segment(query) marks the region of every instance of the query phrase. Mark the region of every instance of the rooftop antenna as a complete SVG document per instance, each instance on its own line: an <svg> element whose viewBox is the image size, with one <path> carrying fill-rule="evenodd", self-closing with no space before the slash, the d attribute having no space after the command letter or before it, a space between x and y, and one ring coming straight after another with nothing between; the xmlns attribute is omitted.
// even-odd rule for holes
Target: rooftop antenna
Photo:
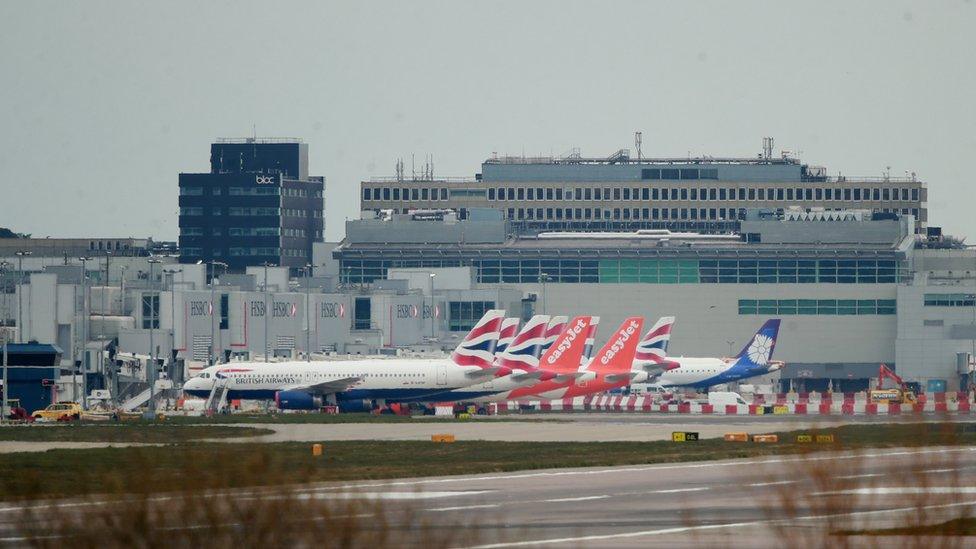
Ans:
<svg viewBox="0 0 976 549"><path fill-rule="evenodd" d="M642 159L642 153L641 149L642 141L642 131L635 131L635 146L637 154L638 163L641 163Z"/></svg>
<svg viewBox="0 0 976 549"><path fill-rule="evenodd" d="M762 143L763 153L763 159L769 161L772 157L772 153L774 146L774 141L773 137L763 137Z"/></svg>

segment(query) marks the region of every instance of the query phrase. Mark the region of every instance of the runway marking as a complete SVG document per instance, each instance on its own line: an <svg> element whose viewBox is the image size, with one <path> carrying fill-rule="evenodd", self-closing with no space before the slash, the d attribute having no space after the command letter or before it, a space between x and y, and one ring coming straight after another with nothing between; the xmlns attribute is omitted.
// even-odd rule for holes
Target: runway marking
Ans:
<svg viewBox="0 0 976 549"><path fill-rule="evenodd" d="M947 468L943 469L932 469L920 471L922 473L943 473L957 471L958 471L964 468Z"/></svg>
<svg viewBox="0 0 976 549"><path fill-rule="evenodd" d="M864 488L845 490L813 493L814 496L821 495L911 495L934 494L976 494L976 487L880 487L876 488Z"/></svg>
<svg viewBox="0 0 976 549"><path fill-rule="evenodd" d="M483 509L490 508L495 508L500 507L500 504L486 504L482 505L473 505L465 506L447 507L426 509L427 511L436 512L456 511L461 510Z"/></svg>
<svg viewBox="0 0 976 549"><path fill-rule="evenodd" d="M782 481L775 481L755 483L750 484L747 486L754 487L758 487L779 485L783 485L792 484L801 482L797 480L784 480Z"/></svg>
<svg viewBox="0 0 976 549"><path fill-rule="evenodd" d="M817 520L833 518L878 515L911 512L976 505L976 500L971 501L915 507L908 507L856 512L805 516L792 519L766 520L668 528L611 534L531 540L480 545L467 547L466 549L496 549L510 547L531 546L549 544L576 543L594 541L633 538L718 529L757 526L786 523L802 520Z"/></svg>
<svg viewBox="0 0 976 549"><path fill-rule="evenodd" d="M428 479L419 479L361 484L354 484L312 487L300 491L370 488L388 486L410 486L430 484L524 479L569 476L582 476L642 472L688 469L698 469L722 467L735 467L745 465L758 465L800 463L819 461L882 458L888 457L967 452L976 452L976 447L948 448L918 449L879 453L833 455L829 454L816 456L792 457L765 459L686 463L682 464L659 464L643 466L621 466L609 468L569 471L561 470L468 477L464 476Z"/></svg>
<svg viewBox="0 0 976 549"><path fill-rule="evenodd" d="M668 489L646 492L644 493L657 494L667 494L674 493L693 492L709 490L711 487L698 487L694 488Z"/></svg>
<svg viewBox="0 0 976 549"><path fill-rule="evenodd" d="M320 494L300 494L295 497L298 499L320 499L327 500L334 499L339 500L362 499L391 500L420 500L486 494L493 492L490 490L481 490L479 491L451 491L429 492L417 491L419 492L366 492L344 493ZM263 499L259 497L257 499Z"/></svg>
<svg viewBox="0 0 976 549"><path fill-rule="evenodd" d="M837 479L849 479L868 478L884 476L884 474L880 473L869 473L865 474L847 475L834 477Z"/></svg>
<svg viewBox="0 0 976 549"><path fill-rule="evenodd" d="M587 496L571 498L563 498L540 500L545 503L566 502L585 501L589 500L593 500L606 499L612 497L609 495L599 495L595 496Z"/></svg>

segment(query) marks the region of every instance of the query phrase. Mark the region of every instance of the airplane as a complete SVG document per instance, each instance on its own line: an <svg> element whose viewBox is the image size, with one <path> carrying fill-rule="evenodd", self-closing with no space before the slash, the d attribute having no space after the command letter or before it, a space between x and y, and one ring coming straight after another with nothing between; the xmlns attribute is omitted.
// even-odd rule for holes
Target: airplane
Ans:
<svg viewBox="0 0 976 549"><path fill-rule="evenodd" d="M665 372L652 384L658 388L673 387L684 387L705 388L715 385L737 381L774 372L784 367L784 362L771 360L773 354L780 325L780 319L772 319L764 323L737 356L728 358L708 358L666 357L665 361L679 365Z"/></svg>
<svg viewBox="0 0 976 549"><path fill-rule="evenodd" d="M322 362L235 363L212 366L204 369L185 383L183 389L188 395L207 398L217 384L225 384L228 399L274 400L280 409L306 410L319 408L325 404L335 404L345 411L370 409L374 401L417 401L434 394L471 385L499 374L504 369L494 365L494 352L505 311L491 310L486 313L447 359L369 359Z"/></svg>
<svg viewBox="0 0 976 549"><path fill-rule="evenodd" d="M565 328L568 321L569 320L567 316L551 316L547 329L546 328L545 340L542 346L537 351L536 358L540 357L556 340Z"/></svg>
<svg viewBox="0 0 976 549"><path fill-rule="evenodd" d="M541 369L552 373L553 375L534 384L515 388L506 392L477 399L479 401L488 401L509 400L532 396L540 392L559 390L591 374L580 370L584 359L584 352L587 346L591 346L599 323L599 316L578 316L568 323L556 341L542 356L539 363Z"/></svg>
<svg viewBox="0 0 976 549"><path fill-rule="evenodd" d="M488 379L476 384L435 395L429 399L441 402L468 401L508 391L529 383L534 383L540 379L553 377L552 373L539 369L538 352L544 342L550 319L548 315L536 315L531 318L502 353L496 353L494 366L501 368L501 376Z"/></svg>
<svg viewBox="0 0 976 549"><path fill-rule="evenodd" d="M503 352L512 341L518 332L520 320L519 318L506 318L502 320L498 342L495 349L495 354Z"/></svg>

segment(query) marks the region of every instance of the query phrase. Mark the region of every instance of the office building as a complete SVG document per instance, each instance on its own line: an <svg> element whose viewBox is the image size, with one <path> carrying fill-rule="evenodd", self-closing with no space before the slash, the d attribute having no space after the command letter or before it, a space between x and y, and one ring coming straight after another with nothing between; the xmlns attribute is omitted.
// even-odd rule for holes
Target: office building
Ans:
<svg viewBox="0 0 976 549"><path fill-rule="evenodd" d="M184 263L217 261L225 263L232 272L242 272L246 267L267 264L285 266L296 272L310 262L313 242L322 240L324 226L323 207L324 177L308 176L308 146L296 139L248 139L222 139L211 145L210 173L180 173L179 178L179 195L180 260Z"/></svg>

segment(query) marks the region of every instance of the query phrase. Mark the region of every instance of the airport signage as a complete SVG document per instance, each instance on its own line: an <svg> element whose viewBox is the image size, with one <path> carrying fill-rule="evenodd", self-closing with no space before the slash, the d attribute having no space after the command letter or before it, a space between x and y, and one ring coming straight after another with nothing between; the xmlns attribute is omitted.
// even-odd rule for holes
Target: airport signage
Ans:
<svg viewBox="0 0 976 549"><path fill-rule="evenodd" d="M699 441L699 432L672 432L672 442L695 442Z"/></svg>

